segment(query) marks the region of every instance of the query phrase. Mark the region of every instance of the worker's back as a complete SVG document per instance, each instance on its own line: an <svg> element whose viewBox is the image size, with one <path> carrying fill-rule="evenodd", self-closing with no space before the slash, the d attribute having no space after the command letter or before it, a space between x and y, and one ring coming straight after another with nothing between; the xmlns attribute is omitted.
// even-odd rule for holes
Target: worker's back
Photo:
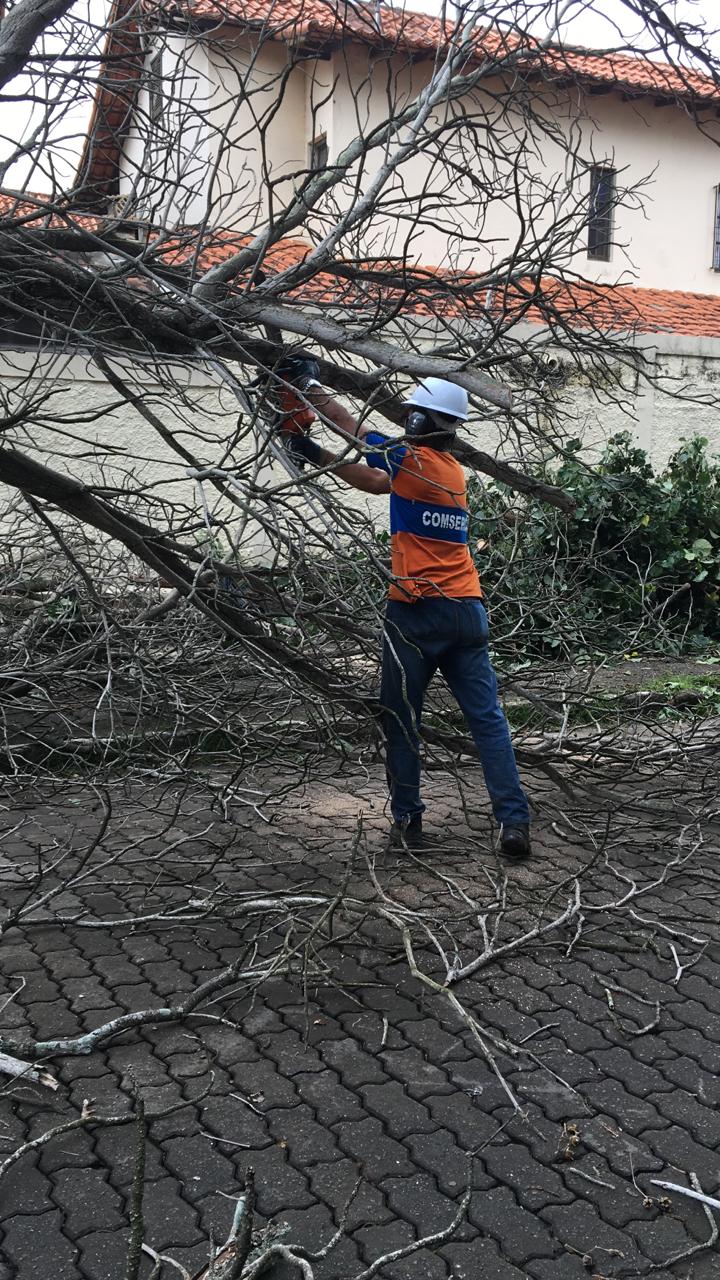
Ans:
<svg viewBox="0 0 720 1280"><path fill-rule="evenodd" d="M393 459L391 500L392 570L395 580L390 590L390 598L406 601L428 596L442 596L454 598L480 597L482 593L478 576L468 549L469 514L467 507L466 483L463 469L450 453L425 446L405 446Z"/></svg>

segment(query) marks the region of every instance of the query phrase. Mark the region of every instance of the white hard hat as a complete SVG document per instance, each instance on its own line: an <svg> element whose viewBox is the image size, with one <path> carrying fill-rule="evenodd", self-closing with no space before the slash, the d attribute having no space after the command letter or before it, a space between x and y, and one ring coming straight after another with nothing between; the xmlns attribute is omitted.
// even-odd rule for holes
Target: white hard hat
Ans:
<svg viewBox="0 0 720 1280"><path fill-rule="evenodd" d="M468 418L468 394L463 388L452 382L434 377L427 377L402 404L412 406L447 415L452 418L464 421Z"/></svg>

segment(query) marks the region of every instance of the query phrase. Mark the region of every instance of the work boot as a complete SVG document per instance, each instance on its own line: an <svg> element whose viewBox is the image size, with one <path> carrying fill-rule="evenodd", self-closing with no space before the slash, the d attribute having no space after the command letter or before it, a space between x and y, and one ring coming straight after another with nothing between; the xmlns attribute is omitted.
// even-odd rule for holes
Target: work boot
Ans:
<svg viewBox="0 0 720 1280"><path fill-rule="evenodd" d="M520 861L528 857L531 851L529 824L521 824L507 825L503 824L500 835L500 851L508 859L512 861Z"/></svg>
<svg viewBox="0 0 720 1280"><path fill-rule="evenodd" d="M393 850L405 849L414 852L419 851L425 848L422 826L422 814L417 814L392 824L390 831L389 848Z"/></svg>

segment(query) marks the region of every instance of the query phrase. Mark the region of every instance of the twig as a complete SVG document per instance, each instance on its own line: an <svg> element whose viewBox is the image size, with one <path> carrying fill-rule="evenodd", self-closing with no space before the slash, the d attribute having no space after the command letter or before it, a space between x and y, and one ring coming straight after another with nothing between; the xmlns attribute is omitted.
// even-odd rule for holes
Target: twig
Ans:
<svg viewBox="0 0 720 1280"><path fill-rule="evenodd" d="M144 1231L143 1201L145 1182L145 1171L147 1130L143 1098L136 1089L136 1111L135 1118L136 1140L135 1165L129 1210L130 1234L127 1257L126 1272L126 1280L138 1280L141 1261Z"/></svg>

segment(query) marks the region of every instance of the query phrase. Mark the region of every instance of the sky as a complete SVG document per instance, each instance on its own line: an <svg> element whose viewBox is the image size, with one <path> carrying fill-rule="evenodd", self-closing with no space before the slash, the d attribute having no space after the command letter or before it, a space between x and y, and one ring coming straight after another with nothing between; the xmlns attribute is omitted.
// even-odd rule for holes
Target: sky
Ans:
<svg viewBox="0 0 720 1280"><path fill-rule="evenodd" d="M561 27L562 38L566 42L597 47L616 46L620 41L618 27L622 32L625 41L634 36L642 26L640 20L634 19L621 0L552 0L551 8L567 12L567 19ZM659 0L677 20L702 25L709 31L713 28L720 28L720 0ZM438 14L442 6L442 0L407 0L407 7ZM539 0L523 0L527 6L548 9L547 3L541 5ZM535 24L538 34L545 34L547 23L543 18ZM716 34L712 44L715 52L720 55L720 37ZM641 36L636 43L647 45L647 39ZM492 10L495 6L491 1L487 7Z"/></svg>

